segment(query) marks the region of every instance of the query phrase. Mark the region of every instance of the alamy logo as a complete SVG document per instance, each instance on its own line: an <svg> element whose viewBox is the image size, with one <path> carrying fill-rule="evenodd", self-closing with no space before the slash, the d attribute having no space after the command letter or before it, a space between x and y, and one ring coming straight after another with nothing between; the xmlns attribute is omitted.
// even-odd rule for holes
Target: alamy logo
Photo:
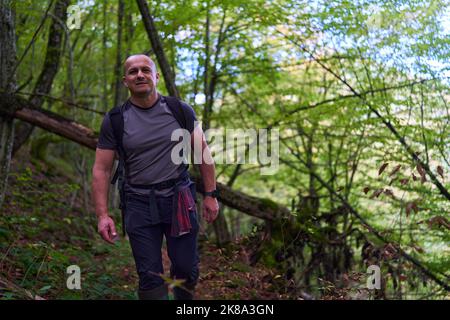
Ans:
<svg viewBox="0 0 450 320"><path fill-rule="evenodd" d="M381 271L379 266L377 265L370 265L367 270L367 273L370 274L367 280L367 289L371 290L374 289L381 289Z"/></svg>
<svg viewBox="0 0 450 320"><path fill-rule="evenodd" d="M209 147L212 157L208 157L203 151L202 141L196 138L192 149L191 140L191 135L188 130L182 129L177 129L172 132L171 141L178 141L177 145L172 149L171 158L174 164L188 163L191 158L191 151L193 151L193 164L199 164L203 163L210 164L214 163L219 164L252 164L260 166L260 173L264 175L271 175L275 174L279 167L279 131L276 129L269 130L263 129L256 130L252 129L245 130L241 129L207 129L204 134L207 140L211 141Z"/></svg>
<svg viewBox="0 0 450 320"><path fill-rule="evenodd" d="M81 288L81 274L80 267L77 265L69 265L71 266L67 267L66 273L70 275L67 279L66 284L67 288L71 290L75 290L73 289L80 290Z"/></svg>
<svg viewBox="0 0 450 320"><path fill-rule="evenodd" d="M75 5L72 5L67 8L67 21L66 25L69 30L77 29L81 29L81 10L79 6Z"/></svg>

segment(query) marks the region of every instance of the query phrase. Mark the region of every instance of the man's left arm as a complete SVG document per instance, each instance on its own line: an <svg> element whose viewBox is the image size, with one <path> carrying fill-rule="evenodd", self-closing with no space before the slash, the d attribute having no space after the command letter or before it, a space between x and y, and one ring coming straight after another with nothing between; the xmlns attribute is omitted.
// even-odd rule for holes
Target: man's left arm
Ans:
<svg viewBox="0 0 450 320"><path fill-rule="evenodd" d="M203 180L205 192L211 192L216 190L215 167L214 161L208 146L203 132L200 125L197 125L191 135L191 145L195 156L198 160L194 163L199 163L198 159L201 159L199 166L200 172ZM219 208L218 202L216 198L210 195L204 196L203 205L203 215L206 221L209 223L213 222L218 216ZM202 152L198 152L200 148Z"/></svg>

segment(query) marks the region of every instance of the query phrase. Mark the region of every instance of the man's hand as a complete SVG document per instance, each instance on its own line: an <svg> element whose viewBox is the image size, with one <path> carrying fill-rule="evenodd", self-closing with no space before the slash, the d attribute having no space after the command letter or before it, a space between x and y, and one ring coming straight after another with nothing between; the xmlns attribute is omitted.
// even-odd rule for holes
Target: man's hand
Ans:
<svg viewBox="0 0 450 320"><path fill-rule="evenodd" d="M115 227L114 221L113 220L110 216L106 215L101 217L100 217L98 221L98 232L104 240L108 242L109 243L114 244L114 242L117 238L117 233Z"/></svg>
<svg viewBox="0 0 450 320"><path fill-rule="evenodd" d="M217 199L209 196L208 196L204 198L203 203L203 216L208 223L211 223L217 218L219 210L219 207Z"/></svg>

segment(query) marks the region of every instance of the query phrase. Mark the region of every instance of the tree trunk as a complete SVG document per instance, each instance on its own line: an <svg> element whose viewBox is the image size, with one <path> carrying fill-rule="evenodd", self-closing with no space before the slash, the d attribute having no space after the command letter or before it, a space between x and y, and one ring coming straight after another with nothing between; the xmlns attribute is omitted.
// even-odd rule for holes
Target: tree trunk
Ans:
<svg viewBox="0 0 450 320"><path fill-rule="evenodd" d="M117 28L117 39L116 62L114 72L114 106L120 105L125 101L127 94L126 89L122 82L123 69L122 46L122 32L124 16L124 0L119 0L118 3ZM119 197L119 194L117 185L110 188L109 198L110 206L115 208Z"/></svg>
<svg viewBox="0 0 450 320"><path fill-rule="evenodd" d="M14 140L14 124L12 119L8 117L0 117L0 128L1 132L0 143L0 202L0 208L2 207L7 187L10 167L10 163L12 154L12 147Z"/></svg>
<svg viewBox="0 0 450 320"><path fill-rule="evenodd" d="M0 91L7 93L11 93L15 91L16 87L16 79L14 69L16 62L16 53L14 15L12 8L12 0L0 0L0 84ZM12 147L14 140L14 127L13 118L7 114L3 114L0 118L0 204L0 208L2 207L7 187L12 151ZM12 106L2 105L0 108L9 108ZM7 109L11 111L15 109Z"/></svg>
<svg viewBox="0 0 450 320"><path fill-rule="evenodd" d="M217 218L213 223L213 225L216 237L216 242L219 247L222 247L228 243L230 243L232 239L231 236L228 226L228 224L224 214L224 208L221 204Z"/></svg>
<svg viewBox="0 0 450 320"><path fill-rule="evenodd" d="M209 1L207 1L206 15L205 36L204 44L205 48L205 52L204 73L203 77L204 83L204 89L205 101L203 111L203 117L202 121L203 125L203 130L205 131L209 129L210 125L209 116L210 118L209 105L209 91L208 93L209 85L209 75L210 53L209 49L210 45L210 14Z"/></svg>
<svg viewBox="0 0 450 320"><path fill-rule="evenodd" d="M210 128L210 119L211 111L210 107L212 103L209 91L210 88L209 77L210 51L209 53L210 39L210 11L209 2L208 0L206 9L205 52L204 75L204 89L205 101L203 113L203 130L205 131ZM231 236L229 230L227 221L224 215L223 205L220 208L217 218L213 223L213 227L216 235L216 241L218 246L221 247L227 243L231 242Z"/></svg>
<svg viewBox="0 0 450 320"><path fill-rule="evenodd" d="M137 0L137 3L142 16L143 21L150 41L155 54L163 76L167 90L170 96L180 98L180 96L174 80L175 79L174 74L171 68L164 51L160 38L158 34L152 17L151 17L147 3L147 1L143 0Z"/></svg>
<svg viewBox="0 0 450 320"><path fill-rule="evenodd" d="M232 241L232 236L229 229L227 221L224 214L224 207L225 206L221 205L217 219L213 224L216 235L217 242L218 246L222 246ZM231 188L234 183L239 175L241 170L241 164L238 164L233 172L230 179L227 183L227 187ZM233 222L232 225L233 228Z"/></svg>
<svg viewBox="0 0 450 320"><path fill-rule="evenodd" d="M122 44L122 33L124 13L124 0L119 0L118 5L117 28L117 49L116 54L115 77L115 87L114 106L117 106L123 103L126 98L127 93L125 88L122 82L123 69Z"/></svg>
<svg viewBox="0 0 450 320"><path fill-rule="evenodd" d="M41 108L44 102L45 96L49 94L52 86L53 81L59 69L60 58L63 52L64 25L61 25L61 21L64 22L67 20L67 8L70 4L70 0L60 0L56 2L52 15L53 14L54 17L51 24L49 34L46 54L43 67L33 91L34 95L30 96L30 104L37 108ZM13 154L17 152L22 145L26 142L33 132L34 126L28 123L22 123L17 129L17 133L14 141Z"/></svg>
<svg viewBox="0 0 450 320"><path fill-rule="evenodd" d="M124 38L126 45L125 55L128 56L131 54L131 50L135 29L135 27L133 23L133 20L131 12L132 10L128 8L126 8L125 13L126 11L125 22L125 26L126 30ZM128 94L126 90L126 94Z"/></svg>
<svg viewBox="0 0 450 320"><path fill-rule="evenodd" d="M102 46L102 79L102 94L103 112L107 112L108 110L108 102L107 81L107 53L106 55L107 47L107 29L106 24L107 16L106 18L107 12L107 1L103 0L102 7L103 5L103 23Z"/></svg>

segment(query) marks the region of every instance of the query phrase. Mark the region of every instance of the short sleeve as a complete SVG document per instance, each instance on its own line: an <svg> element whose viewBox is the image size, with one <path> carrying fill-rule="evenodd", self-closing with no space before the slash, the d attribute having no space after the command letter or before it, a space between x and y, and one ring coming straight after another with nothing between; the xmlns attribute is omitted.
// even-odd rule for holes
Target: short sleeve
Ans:
<svg viewBox="0 0 450 320"><path fill-rule="evenodd" d="M97 145L97 148L101 149L105 149L114 150L117 148L117 142L114 135L111 123L109 114L106 114L103 120Z"/></svg>

